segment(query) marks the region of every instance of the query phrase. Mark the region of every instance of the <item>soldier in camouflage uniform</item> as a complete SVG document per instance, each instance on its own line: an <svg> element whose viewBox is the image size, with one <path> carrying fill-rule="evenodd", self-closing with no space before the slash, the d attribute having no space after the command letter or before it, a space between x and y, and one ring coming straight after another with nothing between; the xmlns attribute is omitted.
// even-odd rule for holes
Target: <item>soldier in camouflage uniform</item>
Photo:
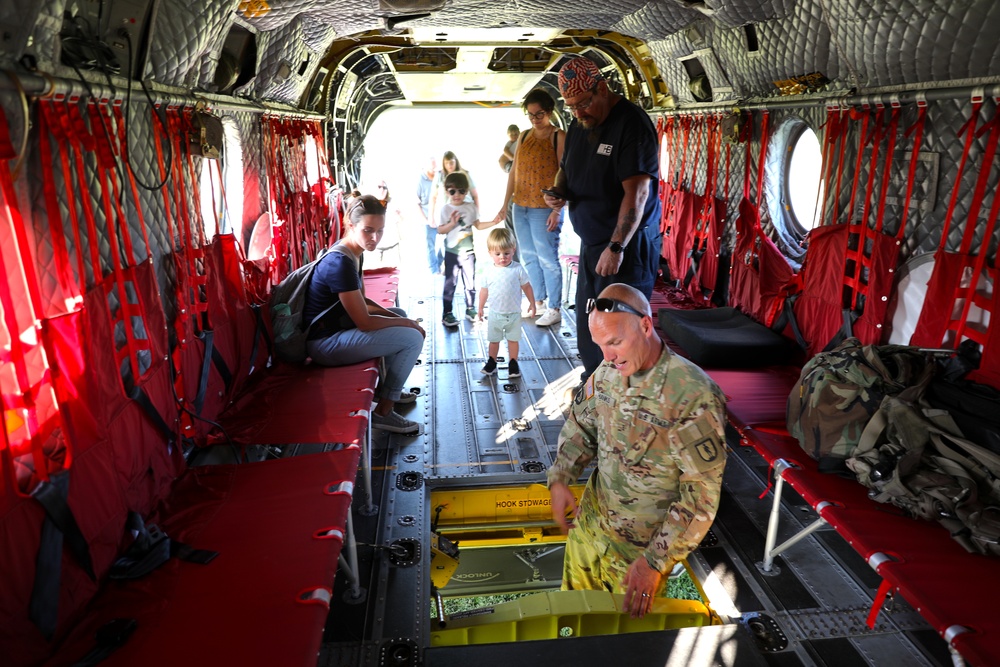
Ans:
<svg viewBox="0 0 1000 667"><path fill-rule="evenodd" d="M604 362L578 392L559 440L558 456L547 474L554 519L568 535L563 576L563 589L604 589L625 595L624 610L639 618L649 611L653 597L665 594L666 574L701 542L715 517L726 456L724 441L724 396L712 380L696 365L670 352L654 330L648 301L636 288L616 283L604 290L594 304L588 304L590 329L604 356ZM569 487L596 456L596 467L577 506ZM576 515L572 531L566 518L569 513Z"/></svg>

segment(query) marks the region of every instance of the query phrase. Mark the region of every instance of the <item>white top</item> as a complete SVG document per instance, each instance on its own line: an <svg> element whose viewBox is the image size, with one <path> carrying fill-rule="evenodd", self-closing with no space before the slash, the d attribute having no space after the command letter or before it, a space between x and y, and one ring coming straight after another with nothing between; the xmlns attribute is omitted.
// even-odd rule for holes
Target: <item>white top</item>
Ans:
<svg viewBox="0 0 1000 667"><path fill-rule="evenodd" d="M513 262L505 267L499 267L495 265L488 266L484 272L481 281L481 287L488 290L487 305L491 311L498 313L520 313L522 286L529 282L528 274L522 265L517 262Z"/></svg>
<svg viewBox="0 0 1000 667"><path fill-rule="evenodd" d="M447 233L445 237L445 243L448 248L456 248L462 239L472 237L472 225L478 218L478 211L476 207L473 203L467 202L457 206L447 203L441 208L438 227L450 223L452 212L457 210L464 219L464 222L460 224Z"/></svg>

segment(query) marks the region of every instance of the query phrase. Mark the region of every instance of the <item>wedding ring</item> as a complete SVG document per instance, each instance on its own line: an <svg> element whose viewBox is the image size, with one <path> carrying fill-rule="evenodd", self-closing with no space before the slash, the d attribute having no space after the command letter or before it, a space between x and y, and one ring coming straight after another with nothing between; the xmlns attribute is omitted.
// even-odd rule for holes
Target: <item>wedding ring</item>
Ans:
<svg viewBox="0 0 1000 667"><path fill-rule="evenodd" d="M642 594L641 592L641 597L646 598L650 597L648 593L643 592Z"/></svg>

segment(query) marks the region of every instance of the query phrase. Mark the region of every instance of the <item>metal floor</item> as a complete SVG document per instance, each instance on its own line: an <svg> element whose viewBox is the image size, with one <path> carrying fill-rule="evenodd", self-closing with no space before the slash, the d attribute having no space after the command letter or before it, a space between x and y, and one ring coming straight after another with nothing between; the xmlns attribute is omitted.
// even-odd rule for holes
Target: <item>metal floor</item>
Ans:
<svg viewBox="0 0 1000 667"><path fill-rule="evenodd" d="M485 325L461 321L458 330L441 326L440 277L408 280L404 270L398 302L412 317L423 318L427 332L424 352L407 385L420 393L416 402L400 411L425 425L420 435L413 437L376 433L373 444L375 496L379 511L370 517L354 506L364 596L352 599L339 573L319 666L450 664L464 654L482 664L535 663L515 646L465 654L434 651L434 661L422 662L432 626L427 536L435 516L428 497L430 488L541 483L554 454L570 391L579 381L573 312L565 309L561 327L538 328L526 320L519 359L523 377L511 380L504 361L494 377L479 373L486 358ZM764 576L755 565L762 555L771 496L759 497L766 484L767 465L754 451L730 437L731 450L724 480L724 493L712 534L688 562L704 583L716 611L732 620L751 646L756 640L763 663L776 667L811 666L838 667L898 665L919 666L952 665L946 645L902 599L882 611L873 632L864 625L880 579L829 526L816 532L778 558L779 574ZM552 550L509 549L461 564L454 580L460 594L557 588L563 553ZM815 518L814 512L786 486L779 543ZM660 654L636 647L629 664L664 664ZM600 651L583 664L607 664ZM386 548L393 544L406 546L407 556ZM661 642L675 641L667 632Z"/></svg>

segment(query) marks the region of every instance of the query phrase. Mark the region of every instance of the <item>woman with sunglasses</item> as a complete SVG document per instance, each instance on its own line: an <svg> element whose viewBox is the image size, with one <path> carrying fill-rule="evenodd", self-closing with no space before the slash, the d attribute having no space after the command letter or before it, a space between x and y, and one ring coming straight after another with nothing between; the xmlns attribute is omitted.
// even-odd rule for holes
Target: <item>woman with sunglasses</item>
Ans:
<svg viewBox="0 0 1000 667"><path fill-rule="evenodd" d="M533 89L524 99L521 106L533 126L519 137L502 207L495 218L494 224L506 219L508 204L513 201L513 228L518 241L521 261L528 273L530 282L536 289L536 308L540 311L546 299L549 306L535 322L537 326L557 325L561 322L562 276L558 251L563 212L550 209L543 198L542 189L551 187L562 158L565 135L551 120L556 101L544 89Z"/></svg>
<svg viewBox="0 0 1000 667"><path fill-rule="evenodd" d="M447 150L442 157L441 168L437 173L433 184L430 209L435 221L439 213L436 205L440 198L442 206L450 200L445 190L445 180L449 174L463 170L469 181L469 187L465 201L473 203L478 211L479 207L479 199L474 180L469 172L462 169L460 162L455 153Z"/></svg>
<svg viewBox="0 0 1000 667"><path fill-rule="evenodd" d="M343 366L378 357L384 357L386 371L380 381L377 407L372 411L371 423L373 428L396 433L413 434L419 432L419 424L403 417L394 411L395 405L415 402L415 395L402 389L422 349L425 333L419 323L405 316L405 312L398 308L387 310L364 297L362 270L364 250L375 251L385 228L385 207L374 195L362 195L351 203L346 216L346 235L318 263L309 286L303 316L308 323L320 317L311 328L307 343L307 352L314 362L329 366Z"/></svg>

